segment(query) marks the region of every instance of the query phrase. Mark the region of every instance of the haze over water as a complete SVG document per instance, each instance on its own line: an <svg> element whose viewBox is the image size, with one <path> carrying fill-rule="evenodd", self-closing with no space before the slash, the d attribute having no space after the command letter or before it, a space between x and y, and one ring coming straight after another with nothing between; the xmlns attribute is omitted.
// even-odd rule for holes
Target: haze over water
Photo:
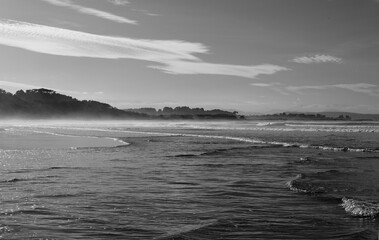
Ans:
<svg viewBox="0 0 379 240"><path fill-rule="evenodd" d="M141 239L145 240L298 239L377 239L379 206L379 121L379 43L379 0L0 0L0 239ZM85 119L89 121L51 121L5 120L14 118L43 119ZM252 121L262 119L287 119L287 121ZM91 121L87 119L119 119L119 121ZM172 119L196 119L192 121L177 121ZM129 119L150 119L135 122ZM212 121L225 118L232 121Z"/></svg>
<svg viewBox="0 0 379 240"><path fill-rule="evenodd" d="M111 122L31 122L3 123L0 132L0 207L0 234L3 239L170 239L375 239L377 235L379 206L377 201L379 190L377 186L379 167L379 124L375 122L261 122L229 121L225 122L139 121L115 121Z"/></svg>

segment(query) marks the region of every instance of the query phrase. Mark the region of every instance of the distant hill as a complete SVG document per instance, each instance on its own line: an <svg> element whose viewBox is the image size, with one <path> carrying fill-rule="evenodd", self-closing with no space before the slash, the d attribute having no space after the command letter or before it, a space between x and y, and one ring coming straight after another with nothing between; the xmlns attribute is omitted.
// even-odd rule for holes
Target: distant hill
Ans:
<svg viewBox="0 0 379 240"><path fill-rule="evenodd" d="M365 114L346 112L320 112L312 113L290 112L285 112L281 113L270 114L256 115L250 115L245 118L251 120L293 120L316 121L330 121L328 120L335 121L357 121L361 120L370 121L379 121L379 114Z"/></svg>
<svg viewBox="0 0 379 240"><path fill-rule="evenodd" d="M230 120L237 119L243 119L243 116L238 115L238 112L231 112L223 110L217 109L209 110L205 110L202 108L192 108L185 106L181 106L173 108L169 107L164 107L163 109L147 108L129 109L125 109L126 111L144 114L146 114L152 117L157 117L161 119L232 119Z"/></svg>
<svg viewBox="0 0 379 240"><path fill-rule="evenodd" d="M95 101L91 101L85 100L81 101L72 97L60 94L52 90L42 88L40 89L25 90L27 91L20 90L13 94L0 89L0 118L14 118L18 117L25 118L131 118L136 119L149 117L147 115L133 112L124 111L111 106L108 104Z"/></svg>
<svg viewBox="0 0 379 240"><path fill-rule="evenodd" d="M379 121L379 114L366 114L347 112L324 112L320 113L323 114L327 116L328 117L337 117L340 115L346 115L350 116L352 120L366 120Z"/></svg>
<svg viewBox="0 0 379 240"><path fill-rule="evenodd" d="M24 91L20 90L13 94L0 89L0 118L16 118L49 119L53 118L88 119L229 119L231 120L241 118L236 112L230 112L217 109L213 110L205 110L201 108L178 107L174 108L166 107L162 110L157 110L153 108L129 109L123 110L113 107L109 104L88 100L81 101L70 96L61 94L49 89L42 88L40 89L33 89Z"/></svg>

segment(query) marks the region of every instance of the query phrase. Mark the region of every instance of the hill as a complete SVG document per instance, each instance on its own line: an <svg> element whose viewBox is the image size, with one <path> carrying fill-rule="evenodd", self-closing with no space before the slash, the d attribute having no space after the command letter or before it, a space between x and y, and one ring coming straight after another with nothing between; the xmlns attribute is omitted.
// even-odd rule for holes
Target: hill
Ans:
<svg viewBox="0 0 379 240"><path fill-rule="evenodd" d="M209 110L205 110L202 108L191 108L187 106L182 106L173 108L169 107L165 107L162 109L148 108L128 109L124 109L127 111L144 114L148 115L155 118L166 119L231 119L229 120L238 119L243 119L244 117L238 115L238 112L231 112L223 110L217 109Z"/></svg>
<svg viewBox="0 0 379 240"><path fill-rule="evenodd" d="M312 121L379 121L379 114L365 114L346 112L320 112L312 113L290 112L285 112L281 113L270 114L258 115L250 115L245 118L251 120L291 120Z"/></svg>
<svg viewBox="0 0 379 240"><path fill-rule="evenodd" d="M20 90L13 94L0 89L0 118L15 118L19 117L24 118L99 118L131 118L136 119L143 118L147 118L147 115L139 113L129 112L118 109L108 104L95 101L85 100L81 101L72 97L60 94L52 90L42 88L40 89L25 90L27 91Z"/></svg>
<svg viewBox="0 0 379 240"><path fill-rule="evenodd" d="M20 90L13 94L0 89L0 118L21 118L44 119L60 118L73 119L163 119L227 119L231 120L243 117L237 116L237 112L230 112L217 109L207 111L201 108L178 107L174 108L166 107L162 110L156 110L153 108L129 109L123 110L113 107L109 104L88 100L81 101L70 96L61 94L49 89L42 88L40 89L33 89L24 91Z"/></svg>
<svg viewBox="0 0 379 240"><path fill-rule="evenodd" d="M344 112L323 112L320 114L323 114L329 117L337 117L340 115L346 115L350 116L352 120L357 120L355 121L362 120L366 120L379 121L379 114L364 114L360 113Z"/></svg>

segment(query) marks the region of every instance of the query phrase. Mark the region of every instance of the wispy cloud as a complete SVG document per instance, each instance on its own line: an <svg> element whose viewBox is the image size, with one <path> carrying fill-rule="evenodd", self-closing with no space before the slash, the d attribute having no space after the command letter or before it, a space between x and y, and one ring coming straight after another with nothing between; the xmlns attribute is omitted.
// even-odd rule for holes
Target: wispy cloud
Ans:
<svg viewBox="0 0 379 240"><path fill-rule="evenodd" d="M83 92L66 90L58 89L54 89L47 87L22 83L13 82L7 81L0 81L0 88L4 88L16 90L24 89L22 90L31 89L37 89L44 88L51 89L53 90L61 93L81 95L85 95L89 94L87 92Z"/></svg>
<svg viewBox="0 0 379 240"><path fill-rule="evenodd" d="M299 93L301 93L305 90L324 90L337 88L349 90L356 92L363 93L373 96L379 96L379 86L377 85L366 83L356 83L352 84L339 84L329 85L309 86L290 86L286 87L287 90Z"/></svg>
<svg viewBox="0 0 379 240"><path fill-rule="evenodd" d="M121 23L133 24L137 24L136 20L131 20L124 17L119 16L103 11L91 8L78 5L74 4L69 0L40 0L56 6L66 7L81 13L109 20L114 22ZM113 1L114 3L116 2L120 4L126 1Z"/></svg>
<svg viewBox="0 0 379 240"><path fill-rule="evenodd" d="M334 56L321 54L317 54L313 56L304 56L295 58L291 60L292 62L305 64L322 63L342 63L342 59Z"/></svg>
<svg viewBox="0 0 379 240"><path fill-rule="evenodd" d="M370 95L379 96L379 86L373 84L363 83L358 83L356 84L340 84L334 85L335 87L340 88L347 89L355 92L366 93Z"/></svg>
<svg viewBox="0 0 379 240"><path fill-rule="evenodd" d="M275 83L277 82L273 83L250 83L251 86L260 87L271 87L277 85L279 85L279 83Z"/></svg>
<svg viewBox="0 0 379 240"><path fill-rule="evenodd" d="M0 87L8 87L18 89L32 89L43 88L40 86L32 85L21 83L6 81L0 81Z"/></svg>
<svg viewBox="0 0 379 240"><path fill-rule="evenodd" d="M278 82L275 82L271 83L250 83L250 87L251 86L255 87L268 88L277 92L283 95L289 95L289 93L287 91L283 90L283 87L281 87L282 84Z"/></svg>
<svg viewBox="0 0 379 240"><path fill-rule="evenodd" d="M107 1L115 5L126 5L130 3L129 1L125 0L109 0Z"/></svg>
<svg viewBox="0 0 379 240"><path fill-rule="evenodd" d="M118 6L122 6L130 4L130 2L126 0L108 0L108 2L112 3L114 5ZM162 16L159 14L151 13L150 11L143 9L138 9L132 8L131 10L133 11L142 13L149 16Z"/></svg>
<svg viewBox="0 0 379 240"><path fill-rule="evenodd" d="M47 26L8 20L10 21L0 21L0 44L24 49L36 52L48 54L64 56L115 59L121 59L125 58L143 60L157 62L164 66L150 66L153 68L172 74L206 74L229 75L250 78L254 78L261 74L273 74L280 71L290 70L281 66L266 64L248 66L210 63L204 62L193 54L200 53L208 53L208 48L202 44L175 40L158 40L136 39L98 35L77 31L69 30Z"/></svg>
<svg viewBox="0 0 379 240"><path fill-rule="evenodd" d="M207 48L199 43L194 43L172 40L162 41L156 40L136 39L117 37L99 35L53 27L9 20L10 21L0 21L0 44L26 49L32 51L48 54L64 56L101 58L112 59L130 58L150 61L187 60L199 60L192 54L197 53L207 53Z"/></svg>
<svg viewBox="0 0 379 240"><path fill-rule="evenodd" d="M243 66L223 64L218 64L202 62L178 61L165 61L166 66L150 66L153 68L158 69L170 74L202 74L223 75L236 76L248 78L254 78L259 75L264 74L268 75L273 74L279 71L284 71L289 69L276 65L266 64L251 66Z"/></svg>
<svg viewBox="0 0 379 240"><path fill-rule="evenodd" d="M159 14L151 13L150 11L142 9L138 9L132 8L131 10L133 11L142 13L149 16L162 16Z"/></svg>

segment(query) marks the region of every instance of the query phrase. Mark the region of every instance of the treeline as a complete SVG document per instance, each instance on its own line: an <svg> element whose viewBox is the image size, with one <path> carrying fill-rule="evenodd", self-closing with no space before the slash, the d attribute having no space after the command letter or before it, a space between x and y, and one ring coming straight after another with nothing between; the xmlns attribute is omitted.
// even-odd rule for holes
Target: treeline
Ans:
<svg viewBox="0 0 379 240"><path fill-rule="evenodd" d="M343 120L351 120L351 117L348 115L344 115L342 114L337 117L328 117L325 115L317 113L317 114L294 113L288 113L284 112L282 113L273 114L261 115L249 116L249 119L253 120L257 119L258 120Z"/></svg>
<svg viewBox="0 0 379 240"><path fill-rule="evenodd" d="M42 88L40 89L25 90L27 91L20 90L13 94L0 89L0 117L5 118L21 117L22 118L147 118L146 115L133 112L128 112L115 108L108 104L95 101L87 100L81 101L72 97L60 94L52 90Z"/></svg>
<svg viewBox="0 0 379 240"><path fill-rule="evenodd" d="M208 110L204 110L204 108L191 108L187 106L180 106L173 108L169 107L165 107L162 109L148 108L128 109L124 109L127 111L144 114L154 117L165 119L242 119L245 117L238 115L237 111L231 112L227 111L218 109Z"/></svg>
<svg viewBox="0 0 379 240"><path fill-rule="evenodd" d="M202 108L179 107L173 108L167 107L157 110L153 108L129 109L123 110L113 107L108 104L90 100L79 100L70 96L61 94L49 89L41 88L42 89L20 90L13 94L0 89L0 118L31 118L35 119L58 118L67 118L74 119L78 118L95 119L235 119L242 118L235 112L230 112L217 109L207 111Z"/></svg>

